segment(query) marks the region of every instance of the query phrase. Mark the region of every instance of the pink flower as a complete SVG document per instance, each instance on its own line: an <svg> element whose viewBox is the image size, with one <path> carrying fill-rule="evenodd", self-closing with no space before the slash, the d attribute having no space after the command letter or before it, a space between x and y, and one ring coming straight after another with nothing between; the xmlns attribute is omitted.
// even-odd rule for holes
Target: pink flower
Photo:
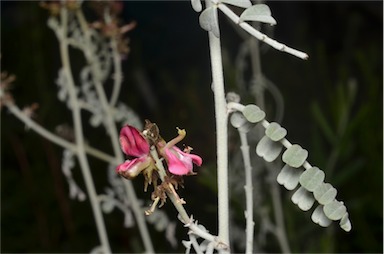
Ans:
<svg viewBox="0 0 384 254"><path fill-rule="evenodd" d="M127 160L123 163L117 166L116 170L118 174L128 179L132 179L142 172L144 170L150 167L152 161L150 157L148 156L143 156L143 157L132 159L134 160Z"/></svg>
<svg viewBox="0 0 384 254"><path fill-rule="evenodd" d="M121 129L119 138L122 151L126 154L135 158L131 160L127 160L123 163L117 166L116 170L118 174L119 174L126 178L131 179L135 177L139 174L144 170L148 168L152 165L152 159L149 155L150 147L148 143L144 137L140 133L137 129L131 126L127 125Z"/></svg>
<svg viewBox="0 0 384 254"><path fill-rule="evenodd" d="M120 134L120 138L119 138L122 151L126 154L132 156L136 157L140 157L149 153L150 149L150 147L147 141L140 133L136 128L129 125L126 125L121 129Z"/></svg>
<svg viewBox="0 0 384 254"><path fill-rule="evenodd" d="M168 169L172 174L177 175L186 175L192 173L193 173L193 163L197 165L197 166L201 166L202 162L202 158L200 156L181 151L180 149L175 146L171 147L173 148L167 148L165 149L165 153L168 163Z"/></svg>

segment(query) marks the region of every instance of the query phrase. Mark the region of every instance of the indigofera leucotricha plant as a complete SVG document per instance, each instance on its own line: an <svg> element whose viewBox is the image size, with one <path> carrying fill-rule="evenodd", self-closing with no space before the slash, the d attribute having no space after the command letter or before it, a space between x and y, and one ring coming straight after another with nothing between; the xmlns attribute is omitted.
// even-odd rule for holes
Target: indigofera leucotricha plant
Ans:
<svg viewBox="0 0 384 254"><path fill-rule="evenodd" d="M154 184L154 191L152 194L152 199L154 203L151 208L146 214L152 213L160 199L162 202L160 206L162 206L166 198L165 192L170 191L177 197L175 189L183 183L182 176L187 175L192 175L196 174L193 170L193 164L201 166L202 162L202 158L196 154L191 154L192 148L187 145L182 152L176 145L176 144L183 140L186 135L186 130L177 128L178 132L178 136L167 142L160 136L158 126L146 119L144 130L141 132L133 126L127 125L121 129L119 139L122 151L131 158L116 167L117 173L127 179L132 179L142 173L145 179L144 190L146 191L149 184ZM182 199L178 198L179 202L185 203ZM158 182L159 178L162 182L159 186ZM166 167L163 166L165 161Z"/></svg>

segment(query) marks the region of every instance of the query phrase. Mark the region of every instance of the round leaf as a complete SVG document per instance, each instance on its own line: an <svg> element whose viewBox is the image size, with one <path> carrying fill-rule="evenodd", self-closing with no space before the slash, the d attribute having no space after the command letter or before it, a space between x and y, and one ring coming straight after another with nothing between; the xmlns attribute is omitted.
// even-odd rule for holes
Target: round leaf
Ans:
<svg viewBox="0 0 384 254"><path fill-rule="evenodd" d="M351 223L348 216L348 213L346 213L342 218L339 224L341 228L347 232L349 232L352 228Z"/></svg>
<svg viewBox="0 0 384 254"><path fill-rule="evenodd" d="M197 12L201 12L202 8L201 0L191 0L191 2L193 9Z"/></svg>
<svg viewBox="0 0 384 254"><path fill-rule="evenodd" d="M244 8L247 8L252 6L252 4L250 0L222 0L219 2L225 3L236 6Z"/></svg>
<svg viewBox="0 0 384 254"><path fill-rule="evenodd" d="M113 201L111 200L106 200L106 201L102 203L101 207L103 211L103 212L108 213L110 213L113 209L115 205Z"/></svg>
<svg viewBox="0 0 384 254"><path fill-rule="evenodd" d="M245 124L247 121L243 115L237 112L236 112L232 114L230 118L230 123L231 123L233 127L238 128Z"/></svg>
<svg viewBox="0 0 384 254"><path fill-rule="evenodd" d="M314 196L317 201L321 204L324 205L328 204L334 200L337 194L337 191L331 184L327 183L322 183L314 189Z"/></svg>
<svg viewBox="0 0 384 254"><path fill-rule="evenodd" d="M273 142L271 139L266 136L264 136L257 145L256 150L257 155L263 158L265 161L270 162L274 161L279 155L280 154L282 150L282 146L281 144L277 142Z"/></svg>
<svg viewBox="0 0 384 254"><path fill-rule="evenodd" d="M249 122L253 123L257 123L261 121L265 118L265 112L261 110L258 106L251 104L246 106L245 107L242 113Z"/></svg>
<svg viewBox="0 0 384 254"><path fill-rule="evenodd" d="M300 146L296 144L288 148L284 153L282 158L283 162L291 166L292 167L297 168L301 166L305 161L308 155L308 151L304 149Z"/></svg>
<svg viewBox="0 0 384 254"><path fill-rule="evenodd" d="M298 205L299 208L304 211L308 211L313 205L315 200L314 201L313 195L304 188L302 187L300 187L293 195L291 199L294 204Z"/></svg>
<svg viewBox="0 0 384 254"><path fill-rule="evenodd" d="M314 223L318 224L323 227L328 227L331 223L332 221L326 217L325 213L324 215L323 206L319 204L312 214L311 218Z"/></svg>
<svg viewBox="0 0 384 254"><path fill-rule="evenodd" d="M239 22L248 21L257 21L272 24L270 25L274 25L277 23L275 19L271 16L271 12L269 7L267 5L263 4L257 4L248 8L241 14Z"/></svg>
<svg viewBox="0 0 384 254"><path fill-rule="evenodd" d="M284 138L287 134L287 132L285 128L281 127L278 123L274 122L271 122L266 129L265 133L270 139L274 141L278 141Z"/></svg>
<svg viewBox="0 0 384 254"><path fill-rule="evenodd" d="M303 187L312 192L323 182L325 178L325 174L323 171L316 167L312 167L304 172L300 177L300 183Z"/></svg>
<svg viewBox="0 0 384 254"><path fill-rule="evenodd" d="M302 173L302 170L290 167L289 165L285 165L280 172L277 177L277 181L280 185L284 185L284 187L288 190L292 190L297 187L297 186L299 182L299 178Z"/></svg>
<svg viewBox="0 0 384 254"><path fill-rule="evenodd" d="M329 219L334 220L338 220L342 218L346 213L346 208L342 202L335 200L325 205L323 209L325 214Z"/></svg>
<svg viewBox="0 0 384 254"><path fill-rule="evenodd" d="M215 6L213 6L206 9L201 13L199 17L199 21L200 25L204 30L212 32L215 36L219 38L219 27L218 22L217 7Z"/></svg>
<svg viewBox="0 0 384 254"><path fill-rule="evenodd" d="M230 123L231 123L233 127L237 128L238 130L243 132L247 132L253 128L254 126L245 119L244 115L238 112L234 112L231 116L230 119Z"/></svg>

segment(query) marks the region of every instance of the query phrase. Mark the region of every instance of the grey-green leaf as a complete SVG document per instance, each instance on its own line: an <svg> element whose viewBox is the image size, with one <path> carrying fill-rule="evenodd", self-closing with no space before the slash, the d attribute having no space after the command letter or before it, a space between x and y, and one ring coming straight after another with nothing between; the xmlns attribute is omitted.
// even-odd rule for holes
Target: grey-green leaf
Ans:
<svg viewBox="0 0 384 254"><path fill-rule="evenodd" d="M300 146L296 144L288 148L283 154L282 158L283 162L291 166L292 167L297 168L303 165L308 155L308 151L304 149Z"/></svg>
<svg viewBox="0 0 384 254"><path fill-rule="evenodd" d="M314 223L318 224L323 227L328 227L332 222L329 218L328 219L324 213L322 204L316 207L316 208L312 214L311 218Z"/></svg>
<svg viewBox="0 0 384 254"><path fill-rule="evenodd" d="M217 11L217 7L215 6L211 6L203 11L200 15L199 17L199 21L200 25L204 30L212 32L215 36L219 38L220 35L219 30L218 18Z"/></svg>
<svg viewBox="0 0 384 254"><path fill-rule="evenodd" d="M341 228L347 232L349 232L352 228L351 223L349 219L348 213L346 213L342 218L339 224Z"/></svg>
<svg viewBox="0 0 384 254"><path fill-rule="evenodd" d="M202 8L201 0L191 0L191 2L193 9L197 12L201 12Z"/></svg>
<svg viewBox="0 0 384 254"><path fill-rule="evenodd" d="M236 6L244 8L247 8L252 6L252 4L250 0L222 0L219 2L225 3Z"/></svg>
<svg viewBox="0 0 384 254"><path fill-rule="evenodd" d="M279 155L282 151L282 147L281 143L277 142L273 142L271 139L266 136L264 136L259 142L256 148L256 152L258 156L262 157L265 161L270 162L274 161Z"/></svg>
<svg viewBox="0 0 384 254"><path fill-rule="evenodd" d="M261 121L265 118L265 112L263 111L257 106L253 104L246 105L242 113L249 122L253 123L257 123Z"/></svg>
<svg viewBox="0 0 384 254"><path fill-rule="evenodd" d="M304 188L302 187L300 187L293 195L291 198L292 202L297 205L298 205L299 208L304 211L308 211L313 205L315 200L314 201L313 195Z"/></svg>
<svg viewBox="0 0 384 254"><path fill-rule="evenodd" d="M325 214L329 219L334 220L338 220L342 218L346 213L346 208L342 202L335 200L325 205L323 209Z"/></svg>
<svg viewBox="0 0 384 254"><path fill-rule="evenodd" d="M314 189L314 196L317 201L321 204L324 205L328 204L334 200L337 194L337 191L331 184L327 183L321 183L319 186Z"/></svg>
<svg viewBox="0 0 384 254"><path fill-rule="evenodd" d="M232 126L236 128L240 131L245 133L250 131L250 130L255 126L245 119L244 115L238 112L233 112L230 118L230 122L232 125Z"/></svg>
<svg viewBox="0 0 384 254"><path fill-rule="evenodd" d="M325 174L323 171L316 167L312 167L305 171L300 177L300 184L309 191L313 192L324 180L325 178Z"/></svg>
<svg viewBox="0 0 384 254"><path fill-rule="evenodd" d="M302 170L290 167L289 165L285 165L280 172L277 177L277 181L280 185L284 185L285 188L289 190L292 190L298 186L300 176L303 172Z"/></svg>
<svg viewBox="0 0 384 254"><path fill-rule="evenodd" d="M274 25L277 23L275 19L271 16L271 12L269 7L267 5L263 4L257 4L248 8L241 14L239 22L248 21L257 21L265 23L270 23L268 24Z"/></svg>
<svg viewBox="0 0 384 254"><path fill-rule="evenodd" d="M278 123L274 122L271 122L266 129L265 133L270 139L274 141L278 141L284 138L287 134L287 132L285 128L281 127Z"/></svg>
<svg viewBox="0 0 384 254"><path fill-rule="evenodd" d="M233 127L238 128L245 124L247 121L244 116L241 113L235 112L231 115L230 119L230 123L231 123Z"/></svg>
<svg viewBox="0 0 384 254"><path fill-rule="evenodd" d="M101 204L101 209L102 207L103 212L108 213L109 213L113 210L115 205L113 201L111 200L107 200Z"/></svg>

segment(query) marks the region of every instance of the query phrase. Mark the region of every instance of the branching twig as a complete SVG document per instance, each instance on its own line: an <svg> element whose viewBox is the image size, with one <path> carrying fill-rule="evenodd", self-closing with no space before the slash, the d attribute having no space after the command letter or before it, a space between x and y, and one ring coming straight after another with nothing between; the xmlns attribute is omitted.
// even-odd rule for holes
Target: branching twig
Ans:
<svg viewBox="0 0 384 254"><path fill-rule="evenodd" d="M235 23L237 24L253 36L262 41L268 44L274 48L280 51L282 51L293 55L302 59L307 59L308 55L305 53L289 47L288 46L270 38L266 35L257 30L253 27L247 23L245 22L240 21L240 17L237 15L229 8L224 4L218 3L218 8L226 15Z"/></svg>
<svg viewBox="0 0 384 254"><path fill-rule="evenodd" d="M89 197L94 215L99 236L104 252L111 253L111 251L101 210L97 200L97 194L90 171L90 167L85 153L84 144L83 128L82 125L80 110L78 103L75 85L71 69L68 49L67 34L68 14L68 10L65 8L61 8L60 13L62 38L58 38L60 45L60 52L63 68L67 76L70 101L72 112L76 144L78 148L77 154Z"/></svg>

